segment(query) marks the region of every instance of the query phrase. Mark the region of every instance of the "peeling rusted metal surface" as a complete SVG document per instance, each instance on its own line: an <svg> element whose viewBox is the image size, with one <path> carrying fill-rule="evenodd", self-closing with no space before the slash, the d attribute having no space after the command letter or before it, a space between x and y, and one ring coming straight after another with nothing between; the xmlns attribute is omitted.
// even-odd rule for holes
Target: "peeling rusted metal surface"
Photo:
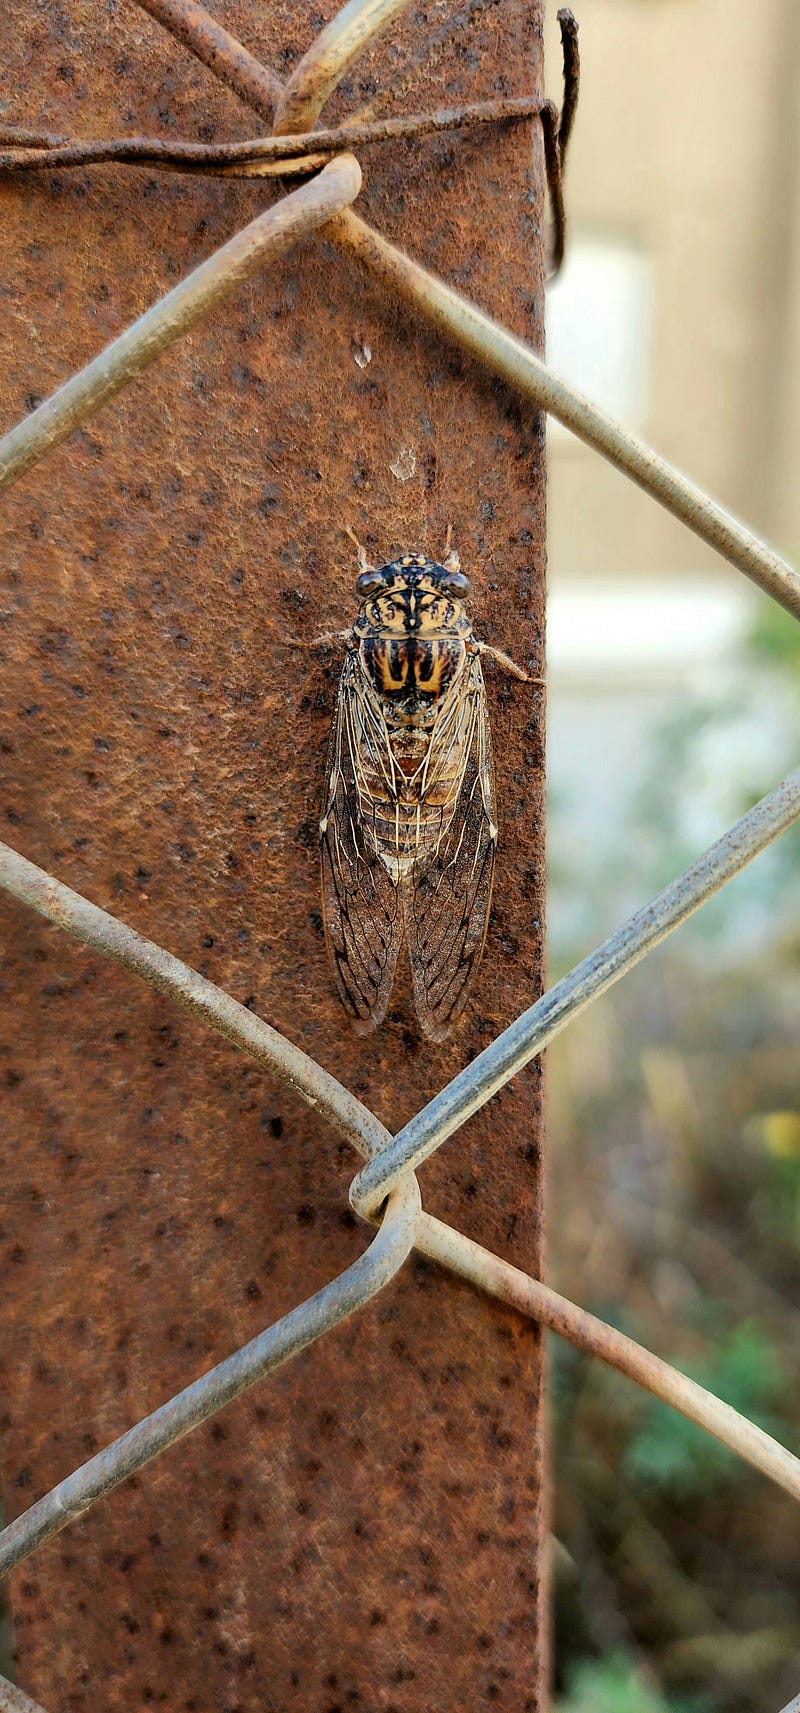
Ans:
<svg viewBox="0 0 800 1713"><path fill-rule="evenodd" d="M325 743L340 661L277 646L350 623L355 571L345 522L375 554L442 544L448 522L474 585L479 634L537 668L541 647L543 446L534 414L414 322L328 245L311 239L229 302L26 477L4 500L2 810L11 843L170 948L291 1036L396 1129L538 992L541 924L541 691L489 675L502 825L493 917L483 969L464 1023L443 1048L420 1042L406 991L376 1037L351 1037L330 987L320 926L315 832ZM535 1331L417 1259L373 1306L161 1459L39 1554L11 1583L20 1682L49 1708L148 1706L195 1710L541 1708L541 1443L539 1339ZM5 1144L2 1231L4 1497L9 1518L86 1456L346 1266L365 1243L346 1202L356 1157L290 1095L158 995L3 899ZM7 275L1 307L2 428L8 427L278 194L264 187L107 168L2 185ZM539 137L520 130L429 140L366 160L361 210L388 236L528 339L542 332L542 192ZM162 133L213 141L252 135L252 115L146 16L78 3L33 5L1 26L10 121L72 134ZM530 1068L422 1171L425 1206L533 1271L541 1244L537 1067ZM539 17L518 3L477 11L414 80L414 111L530 91L540 71ZM334 7L220 7L219 21L287 76ZM367 102L448 10L434 4L399 19L350 75L324 122Z"/></svg>

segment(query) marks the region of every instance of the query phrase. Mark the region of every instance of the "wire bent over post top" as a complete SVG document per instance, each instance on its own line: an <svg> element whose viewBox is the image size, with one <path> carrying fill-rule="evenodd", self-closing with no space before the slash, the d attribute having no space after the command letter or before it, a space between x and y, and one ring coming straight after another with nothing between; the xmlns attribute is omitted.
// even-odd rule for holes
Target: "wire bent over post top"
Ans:
<svg viewBox="0 0 800 1713"><path fill-rule="evenodd" d="M133 1427L65 1479L0 1532L0 1576L7 1573L99 1499L265 1376L305 1349L375 1296L400 1268L413 1247L420 1213L419 1189L412 1174L401 1185L388 1204L382 1226L366 1251L340 1276Z"/></svg>

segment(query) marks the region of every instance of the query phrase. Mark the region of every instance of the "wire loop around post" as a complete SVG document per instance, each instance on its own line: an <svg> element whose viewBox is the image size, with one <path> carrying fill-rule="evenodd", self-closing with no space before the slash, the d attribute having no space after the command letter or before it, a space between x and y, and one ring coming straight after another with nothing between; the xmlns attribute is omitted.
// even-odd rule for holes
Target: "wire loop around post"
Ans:
<svg viewBox="0 0 800 1713"><path fill-rule="evenodd" d="M341 1275L148 1416L56 1486L0 1532L0 1576L7 1573L107 1493L264 1377L358 1310L384 1287L400 1268L413 1247L420 1213L420 1199L416 1180L410 1175L388 1201L382 1225L366 1252Z"/></svg>

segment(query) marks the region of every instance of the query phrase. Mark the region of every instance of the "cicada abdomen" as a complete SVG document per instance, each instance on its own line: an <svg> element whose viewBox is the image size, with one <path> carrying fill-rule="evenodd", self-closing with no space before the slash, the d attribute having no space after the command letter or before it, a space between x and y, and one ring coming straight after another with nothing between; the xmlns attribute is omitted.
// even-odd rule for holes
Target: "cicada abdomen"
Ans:
<svg viewBox="0 0 800 1713"><path fill-rule="evenodd" d="M483 948L489 914L497 833L491 744L480 652L463 604L470 587L453 553L441 564L418 554L406 555L377 569L363 564L356 588L363 601L348 641L329 746L327 786L321 821L322 885L327 944L340 997L359 1034L379 1025L386 1013L401 945L407 943L417 1012L424 1032L436 1042L444 1038L461 1012Z"/></svg>

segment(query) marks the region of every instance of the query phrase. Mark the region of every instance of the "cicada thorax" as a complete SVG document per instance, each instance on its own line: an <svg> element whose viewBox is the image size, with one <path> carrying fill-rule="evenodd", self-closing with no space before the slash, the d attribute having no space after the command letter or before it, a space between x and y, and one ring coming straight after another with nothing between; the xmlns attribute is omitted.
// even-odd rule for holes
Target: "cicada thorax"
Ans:
<svg viewBox="0 0 800 1713"><path fill-rule="evenodd" d="M462 670L466 654L466 644L461 638L450 635L426 637L412 634L399 640L393 636L369 634L359 644L362 667L380 701L386 704L386 716L400 726L429 728L435 717L438 704L454 683Z"/></svg>

